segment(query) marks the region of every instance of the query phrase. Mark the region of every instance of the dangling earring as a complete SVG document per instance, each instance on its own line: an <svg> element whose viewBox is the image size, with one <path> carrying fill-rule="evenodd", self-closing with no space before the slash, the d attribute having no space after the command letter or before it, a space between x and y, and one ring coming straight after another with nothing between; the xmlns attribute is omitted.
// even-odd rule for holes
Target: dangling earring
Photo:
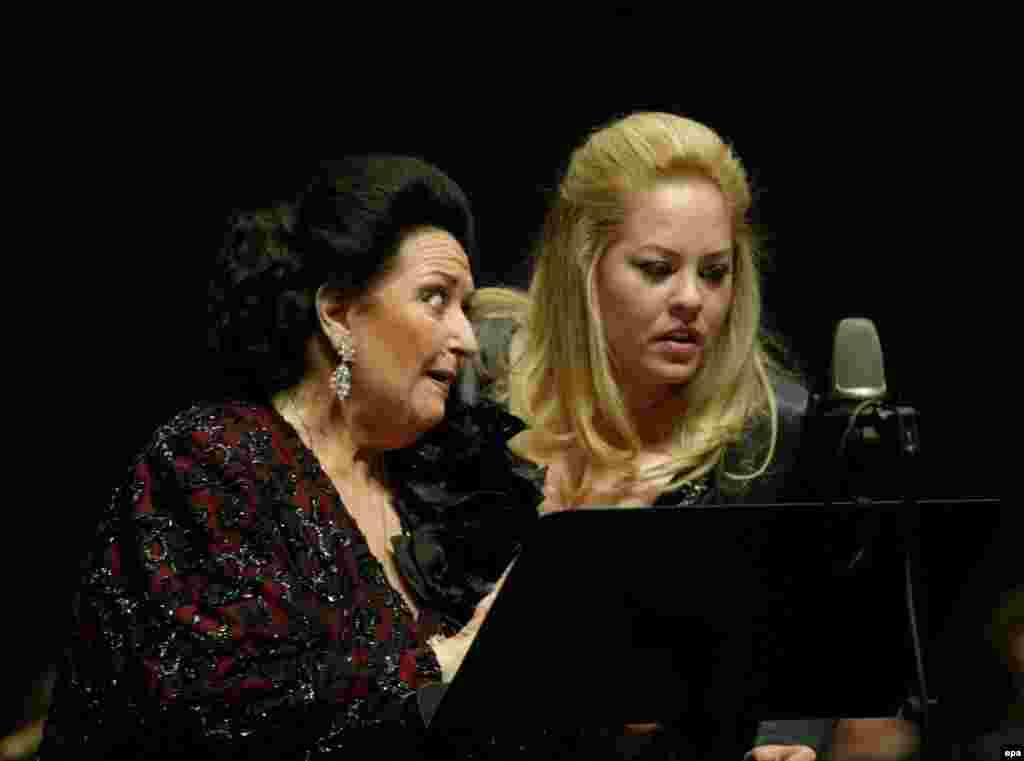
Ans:
<svg viewBox="0 0 1024 761"><path fill-rule="evenodd" d="M334 389L340 401L346 401L351 391L351 364L355 355L355 351L349 332L343 332L332 343L340 358L340 362L333 374Z"/></svg>

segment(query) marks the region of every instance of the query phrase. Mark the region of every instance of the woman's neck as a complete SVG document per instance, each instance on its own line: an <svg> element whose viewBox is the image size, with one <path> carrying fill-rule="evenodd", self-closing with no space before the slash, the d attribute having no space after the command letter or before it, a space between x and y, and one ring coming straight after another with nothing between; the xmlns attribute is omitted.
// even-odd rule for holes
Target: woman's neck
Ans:
<svg viewBox="0 0 1024 761"><path fill-rule="evenodd" d="M307 377L297 384L274 395L272 401L279 413L298 433L303 442L316 456L322 467L334 477L339 477L347 481L372 481L379 468L380 452L367 445L340 405L328 381Z"/></svg>
<svg viewBox="0 0 1024 761"><path fill-rule="evenodd" d="M627 415L640 444L640 453L654 454L667 453L675 447L680 421L687 411L688 403L683 387L661 388L655 389L622 389ZM609 424L598 423L598 429L605 439L621 447L629 446L627 441Z"/></svg>

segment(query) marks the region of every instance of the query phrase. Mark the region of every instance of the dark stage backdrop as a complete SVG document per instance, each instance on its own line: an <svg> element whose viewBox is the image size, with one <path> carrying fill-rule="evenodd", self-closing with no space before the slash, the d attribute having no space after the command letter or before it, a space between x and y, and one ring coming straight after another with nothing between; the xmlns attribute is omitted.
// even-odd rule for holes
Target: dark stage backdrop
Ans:
<svg viewBox="0 0 1024 761"><path fill-rule="evenodd" d="M441 166L468 192L476 210L483 266L476 274L477 285L526 285L527 257L550 193L571 150L592 127L639 108L670 110L707 122L734 143L750 171L757 195L756 220L769 235L765 298L769 324L786 337L812 382L825 376L835 322L846 316L869 316L880 331L893 398L920 408L928 497L991 496L997 492L988 465L992 369L977 340L990 319L969 299L992 285L995 275L976 254L942 233L958 209L941 181L919 175L920 155L908 164L906 155L916 136L908 129L859 118L854 108L824 109L809 100L751 106L654 101L580 102L568 99L542 104L516 102L483 114L417 113L403 120L378 123L365 114L342 119L323 153L395 152L416 154ZM45 589L19 586L44 625L25 630L19 667L29 672L63 636L63 612L79 539L154 427L204 391L203 269L219 244L223 221L232 207L264 203L300 184L313 163L282 147L248 144L200 145L187 150L126 156L111 203L111 218L128 221L90 238L88 271L81 284L91 341L71 348L81 357L78 389L94 400L76 413L75 461L85 470L70 522L63 514L61 535L51 540L59 558ZM975 565L976 541L961 560L968 569ZM46 516L33 517L42 531Z"/></svg>

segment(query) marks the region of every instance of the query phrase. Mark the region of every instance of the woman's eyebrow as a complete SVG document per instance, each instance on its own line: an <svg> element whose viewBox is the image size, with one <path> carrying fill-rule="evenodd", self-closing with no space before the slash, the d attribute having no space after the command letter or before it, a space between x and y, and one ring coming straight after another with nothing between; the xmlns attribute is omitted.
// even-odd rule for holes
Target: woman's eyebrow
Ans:
<svg viewBox="0 0 1024 761"><path fill-rule="evenodd" d="M438 269L434 269L424 273L424 277L439 276L446 280L449 284L455 287L464 286L466 287L465 299L471 299L475 294L475 288L467 286L464 278L454 276L449 272Z"/></svg>
<svg viewBox="0 0 1024 761"><path fill-rule="evenodd" d="M676 250L655 244L647 244L640 247L639 251L648 250L654 251L679 258L685 256ZM700 255L698 258L702 259L717 258L723 258L732 256L734 252L734 247L728 248Z"/></svg>
<svg viewBox="0 0 1024 761"><path fill-rule="evenodd" d="M440 276L453 285L461 285L466 283L465 279L454 275L447 271L439 269L433 269L423 273L422 277Z"/></svg>
<svg viewBox="0 0 1024 761"><path fill-rule="evenodd" d="M731 257L734 253L734 248L730 247L731 248L724 249L706 254L704 254L701 258L705 259L720 258L727 258Z"/></svg>

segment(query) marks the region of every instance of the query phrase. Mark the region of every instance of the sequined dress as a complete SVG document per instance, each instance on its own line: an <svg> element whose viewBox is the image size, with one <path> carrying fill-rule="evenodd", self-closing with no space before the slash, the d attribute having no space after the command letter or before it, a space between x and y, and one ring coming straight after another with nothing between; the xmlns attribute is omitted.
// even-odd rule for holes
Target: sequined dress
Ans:
<svg viewBox="0 0 1024 761"><path fill-rule="evenodd" d="M406 758L420 757L424 725L416 694L440 679L439 663L425 641L435 633L457 631L518 549L516 544L536 516L540 493L527 468L507 452L504 441L522 429L516 420L491 405L457 411L414 448L392 454L385 464L404 532L393 540L398 564L422 604L418 620L388 580L333 485L295 431L267 404L233 402L192 406L158 430L103 513L84 559L68 643L39 757L44 759L131 758L249 759ZM453 552L459 545L474 547L474 552Z"/></svg>

